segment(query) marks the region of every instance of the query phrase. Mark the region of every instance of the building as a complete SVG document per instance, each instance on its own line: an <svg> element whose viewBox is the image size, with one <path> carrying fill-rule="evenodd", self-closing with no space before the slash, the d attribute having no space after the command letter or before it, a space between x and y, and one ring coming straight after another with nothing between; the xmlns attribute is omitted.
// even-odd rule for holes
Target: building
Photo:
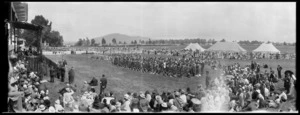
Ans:
<svg viewBox="0 0 300 115"><path fill-rule="evenodd" d="M9 19L6 19L7 23L6 22L6 27L8 30L8 40L9 50L12 50L17 48L18 36L20 36L22 29L16 28L14 28L12 24L8 22L27 22L28 18L28 5L27 3L17 2L10 2L9 5Z"/></svg>

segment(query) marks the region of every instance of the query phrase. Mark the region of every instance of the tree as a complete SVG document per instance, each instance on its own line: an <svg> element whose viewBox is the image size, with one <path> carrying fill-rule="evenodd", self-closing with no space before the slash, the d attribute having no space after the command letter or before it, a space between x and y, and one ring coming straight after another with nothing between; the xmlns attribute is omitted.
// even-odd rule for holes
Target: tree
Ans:
<svg viewBox="0 0 300 115"><path fill-rule="evenodd" d="M122 44L127 44L124 40L124 43Z"/></svg>
<svg viewBox="0 0 300 115"><path fill-rule="evenodd" d="M83 42L81 38L80 38L75 45L76 46L82 46L82 42Z"/></svg>
<svg viewBox="0 0 300 115"><path fill-rule="evenodd" d="M119 44L122 44L121 40L120 42L119 40Z"/></svg>
<svg viewBox="0 0 300 115"><path fill-rule="evenodd" d="M91 39L91 46L95 46L96 41L94 40L96 39Z"/></svg>
<svg viewBox="0 0 300 115"><path fill-rule="evenodd" d="M220 42L225 42L227 41L223 38Z"/></svg>
<svg viewBox="0 0 300 115"><path fill-rule="evenodd" d="M86 46L90 46L90 39L89 41L88 37L86 37Z"/></svg>
<svg viewBox="0 0 300 115"><path fill-rule="evenodd" d="M104 45L106 44L106 41L103 37L102 39L102 43L101 41L102 45Z"/></svg>
<svg viewBox="0 0 300 115"><path fill-rule="evenodd" d="M112 41L113 44L116 44L117 42L115 38L113 38Z"/></svg>
<svg viewBox="0 0 300 115"><path fill-rule="evenodd" d="M51 22L45 18L41 15L36 15L34 19L32 21L31 19L31 24L39 25L43 27L42 34L42 42L46 42L49 43L50 46L62 46L63 44L63 38L58 31L53 31L51 30L52 26L52 22ZM32 30L24 30L24 32L20 36L26 40L26 46L32 45L33 46L38 47L39 45L39 40L37 38L37 32Z"/></svg>
<svg viewBox="0 0 300 115"><path fill-rule="evenodd" d="M137 44L137 40L135 40L134 39L133 44Z"/></svg>
<svg viewBox="0 0 300 115"><path fill-rule="evenodd" d="M288 43L284 42L283 45L286 46L287 44Z"/></svg>

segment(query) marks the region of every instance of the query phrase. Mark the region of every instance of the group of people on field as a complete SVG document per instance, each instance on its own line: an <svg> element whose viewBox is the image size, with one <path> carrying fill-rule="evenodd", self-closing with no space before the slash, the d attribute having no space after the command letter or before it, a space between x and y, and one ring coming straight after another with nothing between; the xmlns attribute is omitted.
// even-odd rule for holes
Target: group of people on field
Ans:
<svg viewBox="0 0 300 115"><path fill-rule="evenodd" d="M143 57L142 55L136 54L114 54L111 59L111 63L114 65L122 67L131 69L132 70L144 72L148 72L154 74L161 74L165 76L172 77L193 77L201 75L205 74L204 73L204 69L205 65L211 66L214 69L218 68L216 67L221 67L220 62L208 58L206 59L195 58L189 57L185 58L155 57Z"/></svg>

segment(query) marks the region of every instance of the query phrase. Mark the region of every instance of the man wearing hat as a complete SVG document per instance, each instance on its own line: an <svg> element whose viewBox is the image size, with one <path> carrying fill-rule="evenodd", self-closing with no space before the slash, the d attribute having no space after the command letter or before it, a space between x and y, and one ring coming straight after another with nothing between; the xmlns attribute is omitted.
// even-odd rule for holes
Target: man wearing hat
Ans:
<svg viewBox="0 0 300 115"><path fill-rule="evenodd" d="M55 71L54 66L50 66L50 82L53 83L54 83L54 79L56 74Z"/></svg>
<svg viewBox="0 0 300 115"><path fill-rule="evenodd" d="M279 65L278 65L277 70L278 72L278 76L280 80L281 78L281 73L282 67Z"/></svg>
<svg viewBox="0 0 300 115"><path fill-rule="evenodd" d="M104 91L107 85L107 80L104 74L103 74L101 79L100 80L100 93L101 95Z"/></svg>
<svg viewBox="0 0 300 115"><path fill-rule="evenodd" d="M210 83L211 79L209 75L209 71L206 71L206 88L209 88Z"/></svg>
<svg viewBox="0 0 300 115"><path fill-rule="evenodd" d="M149 101L145 98L145 94L143 93L141 93L140 96L139 105L140 111L145 112L147 112L149 105Z"/></svg>
<svg viewBox="0 0 300 115"><path fill-rule="evenodd" d="M175 99L173 101L174 104L178 109L180 111L184 110L183 109L184 103L183 101L180 97L180 94L177 90L175 93Z"/></svg>
<svg viewBox="0 0 300 115"><path fill-rule="evenodd" d="M69 77L68 75L69 79L69 84L73 84L75 78L75 74L73 66L72 66L68 73Z"/></svg>
<svg viewBox="0 0 300 115"><path fill-rule="evenodd" d="M285 74L284 83L284 87L287 92L285 93L289 94L290 92L290 85L291 87L290 79L291 81L290 76L291 72L286 71Z"/></svg>

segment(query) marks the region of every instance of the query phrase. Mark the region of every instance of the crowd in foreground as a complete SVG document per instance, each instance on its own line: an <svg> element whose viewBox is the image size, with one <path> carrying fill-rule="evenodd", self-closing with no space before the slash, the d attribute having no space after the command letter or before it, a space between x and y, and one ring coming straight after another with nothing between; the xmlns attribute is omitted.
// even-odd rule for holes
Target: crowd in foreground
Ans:
<svg viewBox="0 0 300 115"><path fill-rule="evenodd" d="M8 112L38 112L49 113L88 112L104 113L117 112L195 112L220 111L224 112L233 111L237 112L246 111L254 111L263 108L278 108L280 112L281 106L286 102L295 99L296 90L293 90L296 78L291 72L285 72L284 78L279 74L276 76L272 69L269 71L272 73L265 72L265 74L261 74L258 64L253 63L246 67L242 67L237 64L231 65L224 69L226 76L233 75L234 77L225 82L224 77L218 77L213 80L206 80L206 86L199 85L193 92L190 88L168 91L163 91L159 92L158 90L129 92L125 94L120 98L116 98L113 91L105 91L106 83L101 78L100 82L95 78L90 82L84 81L83 86L80 90L76 89L70 81L66 83L66 86L58 92L60 96L53 102L49 101L54 97L50 97L49 92L51 92L47 86L48 80L42 79L48 77L39 75L35 72L27 70L26 58L17 58L14 53L11 57L10 66L10 72L8 78L9 87L8 98ZM284 81L285 90L278 92L274 87L280 80ZM100 85L100 93L96 93L96 87ZM74 93L79 93L79 95L75 97ZM278 67L278 71L283 70ZM209 76L208 71L206 76Z"/></svg>

